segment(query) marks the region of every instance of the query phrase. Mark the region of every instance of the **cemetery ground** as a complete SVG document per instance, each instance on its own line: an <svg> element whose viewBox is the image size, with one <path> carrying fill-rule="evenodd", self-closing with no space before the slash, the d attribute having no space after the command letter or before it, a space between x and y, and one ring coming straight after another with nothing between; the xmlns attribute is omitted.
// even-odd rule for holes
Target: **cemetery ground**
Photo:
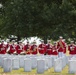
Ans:
<svg viewBox="0 0 76 75"><path fill-rule="evenodd" d="M11 72L5 73L3 72L3 68L0 67L0 75L76 75L76 74L72 74L68 73L68 65L61 71L63 72L56 73L58 72L54 72L54 67L51 68L44 72L44 74L37 74L37 73L36 69L34 69L30 72L24 72L24 70L25 69L21 68L18 70L14 70ZM68 56L68 51L67 54Z"/></svg>
<svg viewBox="0 0 76 75"><path fill-rule="evenodd" d="M35 69L30 72L24 72L23 68L21 68L18 70L13 70L12 72L8 73L3 73L3 69L1 67L0 69L0 75L76 75L74 74L69 74L68 71L68 66L67 66L61 71L63 72L59 73L54 72L54 68L52 68L44 72L44 74L37 74L36 69Z"/></svg>

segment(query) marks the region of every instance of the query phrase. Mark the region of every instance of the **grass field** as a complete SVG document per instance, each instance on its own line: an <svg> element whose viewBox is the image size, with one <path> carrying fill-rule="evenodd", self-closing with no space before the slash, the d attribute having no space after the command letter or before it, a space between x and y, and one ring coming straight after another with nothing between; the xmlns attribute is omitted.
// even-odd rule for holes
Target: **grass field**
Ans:
<svg viewBox="0 0 76 75"><path fill-rule="evenodd" d="M13 70L12 72L8 73L4 73L2 68L0 68L0 75L76 75L76 74L69 74L68 71L68 66L67 66L61 71L63 72L59 73L54 72L54 68L52 68L44 72L44 74L37 74L37 73L36 69L34 69L30 72L24 72L24 70L25 69L21 68L18 70ZM68 51L67 54L68 56Z"/></svg>
<svg viewBox="0 0 76 75"><path fill-rule="evenodd" d="M67 66L61 71L63 72L59 73L54 72L54 68L52 68L44 72L44 74L37 74L36 69L35 69L30 72L24 72L24 70L25 69L21 68L18 70L13 70L12 72L8 73L3 73L3 69L1 67L0 70L0 75L76 75L74 74L69 74L68 71L68 66Z"/></svg>

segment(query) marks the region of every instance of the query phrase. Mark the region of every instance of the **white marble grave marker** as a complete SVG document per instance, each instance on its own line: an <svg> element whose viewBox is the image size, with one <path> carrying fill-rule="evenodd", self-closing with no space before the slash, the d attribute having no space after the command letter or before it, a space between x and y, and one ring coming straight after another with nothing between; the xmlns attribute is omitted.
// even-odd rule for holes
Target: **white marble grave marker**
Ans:
<svg viewBox="0 0 76 75"><path fill-rule="evenodd" d="M17 58L13 58L12 63L12 69L16 70L19 69L19 59Z"/></svg>
<svg viewBox="0 0 76 75"><path fill-rule="evenodd" d="M24 56L20 56L19 59L20 68L23 68L24 66Z"/></svg>
<svg viewBox="0 0 76 75"><path fill-rule="evenodd" d="M31 62L32 68L33 69L37 68L37 58L35 57L30 57L32 64Z"/></svg>
<svg viewBox="0 0 76 75"><path fill-rule="evenodd" d="M12 70L12 60L7 58L4 58L3 62L4 60L3 67L4 72L11 72Z"/></svg>
<svg viewBox="0 0 76 75"><path fill-rule="evenodd" d="M45 69L45 60L43 59L38 59L37 62L37 73L42 74L44 73Z"/></svg>
<svg viewBox="0 0 76 75"><path fill-rule="evenodd" d="M76 73L76 60L69 60L69 73Z"/></svg>
<svg viewBox="0 0 76 75"><path fill-rule="evenodd" d="M61 58L59 58L55 60L54 63L54 71L57 72L61 72L62 70L62 62Z"/></svg>
<svg viewBox="0 0 76 75"><path fill-rule="evenodd" d="M24 71L26 72L30 72L32 70L31 63L31 59L27 58L25 59L24 60Z"/></svg>

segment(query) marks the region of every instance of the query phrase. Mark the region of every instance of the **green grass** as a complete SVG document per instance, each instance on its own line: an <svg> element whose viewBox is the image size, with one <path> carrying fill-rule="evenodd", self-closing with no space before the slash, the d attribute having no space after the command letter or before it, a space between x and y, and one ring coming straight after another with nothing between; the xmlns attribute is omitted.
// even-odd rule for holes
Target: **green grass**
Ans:
<svg viewBox="0 0 76 75"><path fill-rule="evenodd" d="M6 75L76 75L74 74L69 74L68 71L68 66L67 66L61 71L63 72L59 73L54 72L54 68L48 69L48 70L43 73L45 74L37 74L37 73L36 69L34 69L30 72L24 72L24 70L25 69L21 68L18 70L12 70L12 72L8 73L4 73L2 68L0 68L0 74L3 75L3 74Z"/></svg>

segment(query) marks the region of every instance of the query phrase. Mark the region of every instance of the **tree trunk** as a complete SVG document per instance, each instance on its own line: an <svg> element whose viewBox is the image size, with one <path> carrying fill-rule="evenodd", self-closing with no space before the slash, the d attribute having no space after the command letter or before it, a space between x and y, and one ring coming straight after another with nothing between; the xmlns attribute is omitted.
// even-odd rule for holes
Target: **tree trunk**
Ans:
<svg viewBox="0 0 76 75"><path fill-rule="evenodd" d="M21 39L20 35L17 35L17 42L21 40Z"/></svg>
<svg viewBox="0 0 76 75"><path fill-rule="evenodd" d="M43 39L45 44L47 44L47 36L44 36Z"/></svg>

